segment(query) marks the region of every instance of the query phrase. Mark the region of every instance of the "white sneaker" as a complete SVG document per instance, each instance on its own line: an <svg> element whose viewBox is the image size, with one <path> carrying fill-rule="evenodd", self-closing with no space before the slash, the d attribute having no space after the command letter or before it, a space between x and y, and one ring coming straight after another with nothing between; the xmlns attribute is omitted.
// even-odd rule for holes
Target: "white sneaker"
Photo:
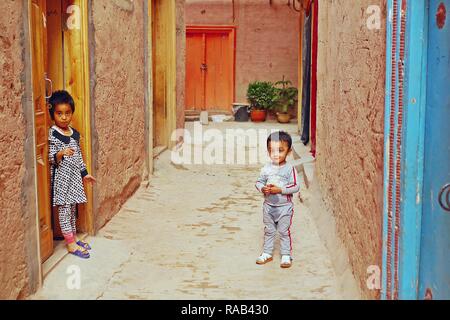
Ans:
<svg viewBox="0 0 450 320"><path fill-rule="evenodd" d="M264 253L256 260L256 264L261 265L263 265L267 263L272 261L273 259L273 257L271 255Z"/></svg>
<svg viewBox="0 0 450 320"><path fill-rule="evenodd" d="M281 261L280 267L283 268L290 268L292 265L292 260L290 256L288 255L283 255Z"/></svg>

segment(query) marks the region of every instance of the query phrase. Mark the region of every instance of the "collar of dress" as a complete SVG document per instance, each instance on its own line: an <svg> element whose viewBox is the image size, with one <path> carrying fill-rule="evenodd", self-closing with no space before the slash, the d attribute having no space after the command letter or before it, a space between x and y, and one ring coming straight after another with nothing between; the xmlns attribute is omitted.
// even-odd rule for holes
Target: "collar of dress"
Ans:
<svg viewBox="0 0 450 320"><path fill-rule="evenodd" d="M71 127L70 128L72 132L72 133L70 136L64 135L60 129L56 126L52 126L53 130L54 128L52 135L63 143L68 144L70 143L70 138L72 138L78 142L79 142L80 138L80 135L78 131Z"/></svg>

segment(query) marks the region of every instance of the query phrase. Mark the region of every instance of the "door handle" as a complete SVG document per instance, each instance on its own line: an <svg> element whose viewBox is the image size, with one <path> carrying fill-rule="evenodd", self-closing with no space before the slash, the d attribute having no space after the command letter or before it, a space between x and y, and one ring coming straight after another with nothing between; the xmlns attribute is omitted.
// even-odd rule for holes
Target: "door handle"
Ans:
<svg viewBox="0 0 450 320"><path fill-rule="evenodd" d="M203 63L202 63L200 67L200 69L205 71L206 69L207 71L208 66L207 68L207 64Z"/></svg>
<svg viewBox="0 0 450 320"><path fill-rule="evenodd" d="M450 212L450 183L448 184L446 184L441 190L439 194L438 199L440 205L445 211Z"/></svg>
<svg viewBox="0 0 450 320"><path fill-rule="evenodd" d="M46 90L46 94L45 98L48 99L52 96L53 92L53 85L52 80L47 77L47 74L44 74L44 76L45 82L50 84L50 93L47 97L47 84L45 90Z"/></svg>

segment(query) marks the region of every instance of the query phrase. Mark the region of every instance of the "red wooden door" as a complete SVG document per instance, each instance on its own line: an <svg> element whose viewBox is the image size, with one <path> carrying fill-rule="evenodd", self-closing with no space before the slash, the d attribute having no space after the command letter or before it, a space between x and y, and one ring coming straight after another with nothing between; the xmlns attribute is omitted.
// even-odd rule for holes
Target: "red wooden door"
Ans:
<svg viewBox="0 0 450 320"><path fill-rule="evenodd" d="M189 34L188 32L186 40L186 92L185 90L186 98L186 110L205 110L205 78L204 80L205 73L201 67L204 62L205 64L204 41L205 34L198 34L200 33Z"/></svg>
<svg viewBox="0 0 450 320"><path fill-rule="evenodd" d="M230 27L188 27L187 31L186 56L186 110L230 110L234 99L234 51L235 45L234 28Z"/></svg>

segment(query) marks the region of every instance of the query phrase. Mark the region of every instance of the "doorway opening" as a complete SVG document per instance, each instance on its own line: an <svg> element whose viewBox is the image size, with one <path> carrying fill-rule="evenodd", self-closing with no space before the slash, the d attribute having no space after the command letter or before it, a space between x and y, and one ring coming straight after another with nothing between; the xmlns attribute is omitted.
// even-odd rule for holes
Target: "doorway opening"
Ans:
<svg viewBox="0 0 450 320"><path fill-rule="evenodd" d="M48 133L52 123L48 110L47 100L55 90L66 90L74 97L76 109L71 125L79 131L81 135L80 143L87 168L91 171L90 121L88 44L87 31L87 2L80 0L30 0L30 26L32 61L33 108L35 121L36 165L40 247L40 255L42 263L46 262L53 254L58 242L62 237L56 211L51 205L50 166L48 159ZM92 215L92 186L86 186L86 193L88 200L88 204L78 206L77 225L79 232L93 234L94 230Z"/></svg>

